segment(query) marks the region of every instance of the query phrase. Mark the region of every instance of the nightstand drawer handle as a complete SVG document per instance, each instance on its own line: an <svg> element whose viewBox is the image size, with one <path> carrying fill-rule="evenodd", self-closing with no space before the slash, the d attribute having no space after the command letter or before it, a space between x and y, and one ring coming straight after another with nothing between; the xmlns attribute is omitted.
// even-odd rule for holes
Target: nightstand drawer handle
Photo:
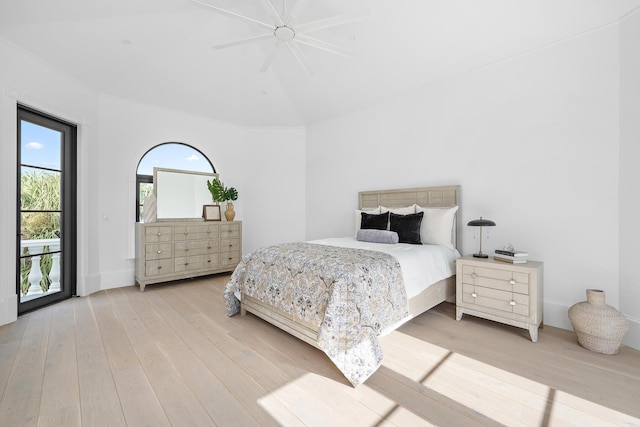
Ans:
<svg viewBox="0 0 640 427"><path fill-rule="evenodd" d="M472 294L473 299L474 298L478 297L477 296L477 295L474 291Z"/></svg>
<svg viewBox="0 0 640 427"><path fill-rule="evenodd" d="M512 279L508 282L512 285L515 285L516 283L517 282L513 279Z"/></svg>
<svg viewBox="0 0 640 427"><path fill-rule="evenodd" d="M510 304L511 306L515 306L516 304L516 302L512 300L511 299Z"/></svg>

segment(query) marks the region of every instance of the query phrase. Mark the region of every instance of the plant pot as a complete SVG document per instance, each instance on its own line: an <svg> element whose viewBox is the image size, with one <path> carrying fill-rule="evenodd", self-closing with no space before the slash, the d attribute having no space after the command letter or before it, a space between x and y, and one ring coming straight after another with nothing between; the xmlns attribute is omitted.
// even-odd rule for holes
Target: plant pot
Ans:
<svg viewBox="0 0 640 427"><path fill-rule="evenodd" d="M586 290L587 300L573 305L569 310L568 314L572 325L577 335L579 344L585 348L592 351L604 354L615 354L617 353L623 338L628 329L628 321L623 314L614 308L605 304L605 292L601 290L593 289Z"/></svg>
<svg viewBox="0 0 640 427"><path fill-rule="evenodd" d="M235 215L234 206L232 202L227 202L226 209L224 213L225 217L227 221L233 221L235 217Z"/></svg>

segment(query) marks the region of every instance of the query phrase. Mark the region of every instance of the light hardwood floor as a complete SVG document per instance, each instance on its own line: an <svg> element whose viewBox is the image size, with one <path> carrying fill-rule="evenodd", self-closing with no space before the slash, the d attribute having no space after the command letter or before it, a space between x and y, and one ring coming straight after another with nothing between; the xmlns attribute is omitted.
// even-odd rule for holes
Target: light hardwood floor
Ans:
<svg viewBox="0 0 640 427"><path fill-rule="evenodd" d="M640 352L624 346L616 356L597 355L580 347L572 332L549 327L541 329L538 343L530 342L527 331L468 316L456 323L454 305L443 303L381 339L386 359L380 369L363 385L353 389L323 353L251 315L226 317L222 296L227 274L179 283L150 286L141 294L135 286L105 291L83 298L77 298L22 316L14 324L0 326L0 426L213 426L285 425L290 426L352 426L595 425L640 425Z"/></svg>

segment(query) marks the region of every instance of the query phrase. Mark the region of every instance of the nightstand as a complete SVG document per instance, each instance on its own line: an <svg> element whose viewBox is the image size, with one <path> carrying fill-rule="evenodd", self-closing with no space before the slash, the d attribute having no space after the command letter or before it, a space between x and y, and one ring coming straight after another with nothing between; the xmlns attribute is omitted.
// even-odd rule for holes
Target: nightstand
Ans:
<svg viewBox="0 0 640 427"><path fill-rule="evenodd" d="M543 263L529 260L525 263L519 264L513 264L495 260L491 258L483 259L468 255L456 260L456 320L461 320L463 314L468 314L521 328L528 329L532 341L536 343L538 336L538 328L542 325L543 315Z"/></svg>

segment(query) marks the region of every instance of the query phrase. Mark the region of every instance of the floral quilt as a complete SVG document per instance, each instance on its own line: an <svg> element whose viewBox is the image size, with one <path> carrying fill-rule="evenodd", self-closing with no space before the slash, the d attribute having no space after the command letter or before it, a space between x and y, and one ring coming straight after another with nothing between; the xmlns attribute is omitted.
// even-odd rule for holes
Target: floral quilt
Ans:
<svg viewBox="0 0 640 427"><path fill-rule="evenodd" d="M240 303L234 294L239 291L319 326L317 341L319 346L354 386L361 384L381 365L383 356L378 337L383 330L394 325L408 316L408 303L399 262L392 256L381 252L308 243L289 243L260 249L245 257L233 273L225 289L224 297L229 317L240 311Z"/></svg>

